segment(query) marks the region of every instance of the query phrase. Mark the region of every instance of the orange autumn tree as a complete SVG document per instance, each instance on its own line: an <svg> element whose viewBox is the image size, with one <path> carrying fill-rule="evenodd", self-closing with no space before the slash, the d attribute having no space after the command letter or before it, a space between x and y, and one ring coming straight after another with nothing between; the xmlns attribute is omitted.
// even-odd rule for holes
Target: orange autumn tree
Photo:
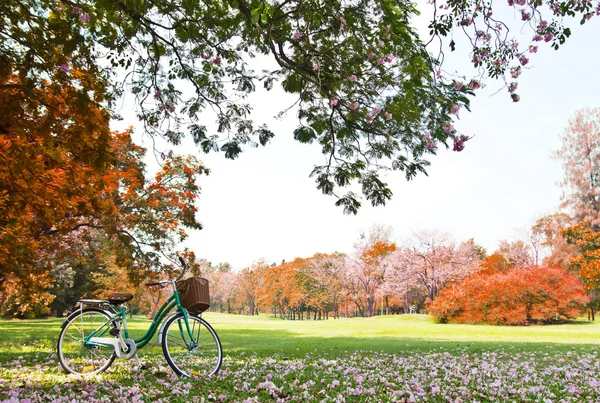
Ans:
<svg viewBox="0 0 600 403"><path fill-rule="evenodd" d="M540 267L536 266L520 267L512 267L507 260L497 252L483 260L480 266L481 270L477 273L467 277L459 283L453 283L442 289L439 296L429 307L429 313L439 322L463 323L521 325L533 323L548 323L575 318L580 314L582 308L589 300L579 279L564 269L556 266Z"/></svg>
<svg viewBox="0 0 600 403"><path fill-rule="evenodd" d="M109 116L101 106L102 98L95 98L92 90L85 99L78 91L78 87L93 88L93 79L73 70L73 81L68 84L47 79L41 87L27 90L37 95L24 103L24 88L28 83L16 77L0 76L0 233L0 310L19 316L32 311L31 307L17 302L26 289L30 295L44 296L42 306L50 299L45 291L65 268L99 259L99 248L111 250L118 264L126 268L132 279L138 281L144 269L151 272L159 268L159 258L174 251L178 242L186 237L184 228L201 228L195 217L195 204L199 191L196 181L197 175L208 172L194 157L169 157L153 180L146 179L143 158L146 151L132 143L130 132L110 133Z"/></svg>
<svg viewBox="0 0 600 403"><path fill-rule="evenodd" d="M577 225L567 228L561 232L569 244L574 244L580 248L580 253L572 258L570 262L572 267L578 271L591 297L590 303L587 305L590 309L589 315L592 320L595 318L595 314L600 308L600 232L594 231L588 222L582 222Z"/></svg>

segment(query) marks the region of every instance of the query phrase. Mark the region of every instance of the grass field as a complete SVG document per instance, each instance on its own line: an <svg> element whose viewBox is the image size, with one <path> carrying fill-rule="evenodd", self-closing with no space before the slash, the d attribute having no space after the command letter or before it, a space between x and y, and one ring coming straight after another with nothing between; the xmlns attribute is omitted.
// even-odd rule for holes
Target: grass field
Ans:
<svg viewBox="0 0 600 403"><path fill-rule="evenodd" d="M541 402L580 401L600 402L600 324L582 320L563 325L511 327L436 324L426 315L387 316L364 319L345 319L321 321L285 321L264 316L254 317L206 313L205 317L219 333L224 349L224 365L220 374L210 379L178 379L167 366L161 351L155 341L138 353L149 369L133 372L132 362L119 360L103 375L81 379L63 374L59 368L54 351L62 319L21 321L17 320L0 321L0 400L20 402L33 401L201 401L313 401L500 402L537 401ZM137 316L129 323L133 337L143 334L149 321Z"/></svg>

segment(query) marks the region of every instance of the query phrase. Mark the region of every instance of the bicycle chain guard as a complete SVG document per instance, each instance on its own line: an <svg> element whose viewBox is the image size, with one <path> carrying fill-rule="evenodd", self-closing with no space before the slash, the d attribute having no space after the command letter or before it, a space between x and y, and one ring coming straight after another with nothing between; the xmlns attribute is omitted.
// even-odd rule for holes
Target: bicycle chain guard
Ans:
<svg viewBox="0 0 600 403"><path fill-rule="evenodd" d="M137 347L134 340L130 339L123 339L123 341L127 347L127 351L123 351L121 347L121 342L120 338L111 338L93 337L89 339L89 343L95 343L99 344L110 345L114 347L115 353L119 358L124 359L128 359L134 356L137 351Z"/></svg>

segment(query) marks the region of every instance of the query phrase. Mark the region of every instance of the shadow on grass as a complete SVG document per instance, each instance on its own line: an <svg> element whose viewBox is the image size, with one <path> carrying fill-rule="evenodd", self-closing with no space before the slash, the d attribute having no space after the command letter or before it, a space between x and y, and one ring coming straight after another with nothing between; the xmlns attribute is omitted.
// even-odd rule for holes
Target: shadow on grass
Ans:
<svg viewBox="0 0 600 403"><path fill-rule="evenodd" d="M547 353L563 353L569 351L589 352L600 350L600 345L593 343L551 343L532 340L523 342L476 340L463 341L436 339L429 339L425 337L395 337L391 336L361 337L338 336L330 337L300 336L294 333L280 330L245 330L220 330L219 334L225 353L236 354L242 353L263 356L279 354L294 357L300 357L310 353L318 352L324 356L333 357L349 354L358 351L372 351L390 354L402 354L425 353L445 351L454 354L467 352L474 353L497 351L532 352Z"/></svg>

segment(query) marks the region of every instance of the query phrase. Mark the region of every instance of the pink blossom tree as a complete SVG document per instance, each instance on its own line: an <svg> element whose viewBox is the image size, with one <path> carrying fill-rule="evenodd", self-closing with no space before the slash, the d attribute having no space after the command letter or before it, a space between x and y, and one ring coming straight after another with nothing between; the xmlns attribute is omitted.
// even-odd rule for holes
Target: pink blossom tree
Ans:
<svg viewBox="0 0 600 403"><path fill-rule="evenodd" d="M555 154L556 158L562 162L564 173L564 177L561 184L564 191L563 200L563 206L571 212L576 223L587 220L596 230L600 227L600 108L577 110L561 136L562 146Z"/></svg>

